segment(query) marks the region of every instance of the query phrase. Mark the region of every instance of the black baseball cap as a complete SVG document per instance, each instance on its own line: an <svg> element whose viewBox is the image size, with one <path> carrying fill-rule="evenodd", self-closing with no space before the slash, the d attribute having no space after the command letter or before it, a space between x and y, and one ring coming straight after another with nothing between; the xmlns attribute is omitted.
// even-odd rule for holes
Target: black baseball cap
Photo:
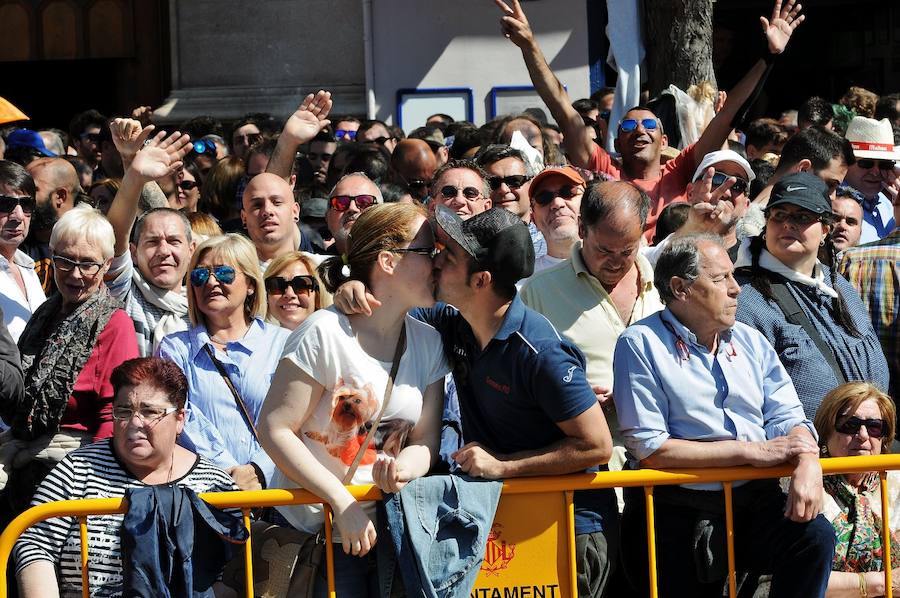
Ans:
<svg viewBox="0 0 900 598"><path fill-rule="evenodd" d="M502 208L491 208L464 221L452 210L440 204L435 211L435 218L439 226L468 253L472 256L482 269L489 271L494 279L504 284L513 284L532 275L534 270L535 253L529 230L526 224L510 211Z"/></svg>
<svg viewBox="0 0 900 598"><path fill-rule="evenodd" d="M791 204L818 214L833 214L829 190L826 184L817 176L808 172L799 172L786 176L774 185L766 210L779 205Z"/></svg>

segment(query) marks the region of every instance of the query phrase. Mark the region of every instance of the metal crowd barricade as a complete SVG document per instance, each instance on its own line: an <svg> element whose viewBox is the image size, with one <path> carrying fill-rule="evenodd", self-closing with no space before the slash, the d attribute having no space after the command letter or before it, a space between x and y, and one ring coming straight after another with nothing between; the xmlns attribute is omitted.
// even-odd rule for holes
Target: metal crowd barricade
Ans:
<svg viewBox="0 0 900 598"><path fill-rule="evenodd" d="M560 577L565 576L568 587L575 588L574 530L573 491L615 487L644 487L646 502L650 596L656 598L657 592L653 491L654 486L694 483L722 482L726 504L726 528L729 571L728 582L730 597L737 596L734 552L733 515L731 502L732 484L737 481L783 477L791 475L792 467L788 465L774 468L737 467L684 470L643 470L514 479L503 482L503 496L555 492L562 492L566 500L565 533L564 544L569 552L566 566ZM0 598L7 596L7 565L14 543L25 530L36 523L52 517L73 516L80 522L83 596L89 597L87 517L92 515L121 514L127 511L125 499L86 499L49 503L33 507L14 520L0 535ZM303 490L264 490L202 494L201 498L218 508L241 508L245 524L249 530L251 508L296 504L322 503L318 497ZM900 455L887 455L821 459L823 474L879 472L883 522L890 522L887 471L900 469ZM326 565L330 597L335 597L332 531L330 523L326 527ZM355 499L365 501L381 499L381 494L375 486L355 486L349 488ZM246 546L246 597L254 596L250 539ZM882 525L883 563L891 563L890 525ZM884 572L887 598L892 598L892 573L889 565Z"/></svg>

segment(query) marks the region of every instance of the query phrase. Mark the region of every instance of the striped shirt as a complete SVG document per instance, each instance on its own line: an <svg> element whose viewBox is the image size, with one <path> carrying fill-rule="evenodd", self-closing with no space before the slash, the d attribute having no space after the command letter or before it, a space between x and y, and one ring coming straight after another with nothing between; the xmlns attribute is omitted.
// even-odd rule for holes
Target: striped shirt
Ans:
<svg viewBox="0 0 900 598"><path fill-rule="evenodd" d="M127 489L145 485L124 468L113 452L111 438L76 450L68 454L47 476L36 491L32 506L53 501L92 498L123 498ZM17 573L30 564L40 560L53 562L56 566L61 597L81 595L80 530L76 517L62 517L45 520L29 528L16 543L13 552ZM121 596L123 580L119 535L124 514L88 516L89 573L90 595L96 597ZM198 456L196 462L186 475L173 482L199 492L236 490L231 477L203 457Z"/></svg>
<svg viewBox="0 0 900 598"><path fill-rule="evenodd" d="M892 396L897 397L900 392L900 227L883 239L846 250L840 263L839 270L859 292L869 312L871 320L891 369L892 389Z"/></svg>

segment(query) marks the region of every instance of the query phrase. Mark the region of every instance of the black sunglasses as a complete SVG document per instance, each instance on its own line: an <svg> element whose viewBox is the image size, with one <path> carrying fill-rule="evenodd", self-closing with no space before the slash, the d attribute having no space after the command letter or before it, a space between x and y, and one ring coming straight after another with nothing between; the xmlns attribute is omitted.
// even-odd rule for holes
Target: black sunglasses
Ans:
<svg viewBox="0 0 900 598"><path fill-rule="evenodd" d="M872 169L877 164L879 170L892 170L895 166L895 161L891 160L860 159L855 161L859 167L865 170Z"/></svg>
<svg viewBox="0 0 900 598"><path fill-rule="evenodd" d="M381 136L370 140L362 140L363 143L372 143L377 144L383 146L387 142L396 138L390 137Z"/></svg>
<svg viewBox="0 0 900 598"><path fill-rule="evenodd" d="M482 197L482 192L478 189L474 187L469 187L461 188L451 185L443 186L440 191L442 198L447 199L454 199L460 192L468 200L474 200Z"/></svg>
<svg viewBox="0 0 900 598"><path fill-rule="evenodd" d="M319 286L314 277L309 275L298 275L291 279L287 279L281 276L272 276L265 279L265 287L267 292L274 295L279 295L284 294L289 287L298 295L307 295L311 292L319 292Z"/></svg>
<svg viewBox="0 0 900 598"><path fill-rule="evenodd" d="M4 195L0 195L0 213L9 213L13 211L17 205L21 207L23 214L30 215L34 212L36 205L34 197L26 196L16 197Z"/></svg>
<svg viewBox="0 0 900 598"><path fill-rule="evenodd" d="M179 188L185 191L189 191L195 188L199 187L199 183L196 181L185 180L178 183Z"/></svg>
<svg viewBox="0 0 900 598"><path fill-rule="evenodd" d="M737 179L730 189L736 195L744 194L747 190L749 183L746 179L718 171L716 171L712 178L712 185L714 189L724 184L729 177L733 177Z"/></svg>
<svg viewBox="0 0 900 598"><path fill-rule="evenodd" d="M491 189L494 190L498 190L504 182L510 189L516 189L521 187L526 183L533 178L525 175L511 175L506 177L496 176L491 176L487 179Z"/></svg>
<svg viewBox="0 0 900 598"><path fill-rule="evenodd" d="M851 435L857 434L862 426L866 427L868 436L875 438L883 438L887 430L886 422L882 419L864 419L852 416L842 421L839 419L836 423L835 430L841 433Z"/></svg>
<svg viewBox="0 0 900 598"><path fill-rule="evenodd" d="M533 196L534 201L541 206L549 205L557 196L563 199L570 199L579 194L579 186L575 185L568 185L556 190L545 190L539 192Z"/></svg>

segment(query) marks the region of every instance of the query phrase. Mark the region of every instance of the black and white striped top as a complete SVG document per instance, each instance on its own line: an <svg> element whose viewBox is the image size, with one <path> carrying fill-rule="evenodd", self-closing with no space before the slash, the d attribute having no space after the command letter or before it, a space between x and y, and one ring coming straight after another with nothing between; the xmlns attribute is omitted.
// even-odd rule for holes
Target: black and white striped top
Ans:
<svg viewBox="0 0 900 598"><path fill-rule="evenodd" d="M72 451L52 470L37 489L32 506L53 501L88 498L105 498L124 497L127 488L145 486L126 469L113 452L112 438ZM31 563L41 560L55 563L61 596L81 596L80 530L76 517L46 519L25 531L15 545L13 554L17 573ZM114 514L87 517L90 595L96 597L121 596L123 582L119 532L125 515ZM232 478L205 458L198 456L195 463L185 476L172 482L193 489L196 493L216 491L236 490Z"/></svg>

